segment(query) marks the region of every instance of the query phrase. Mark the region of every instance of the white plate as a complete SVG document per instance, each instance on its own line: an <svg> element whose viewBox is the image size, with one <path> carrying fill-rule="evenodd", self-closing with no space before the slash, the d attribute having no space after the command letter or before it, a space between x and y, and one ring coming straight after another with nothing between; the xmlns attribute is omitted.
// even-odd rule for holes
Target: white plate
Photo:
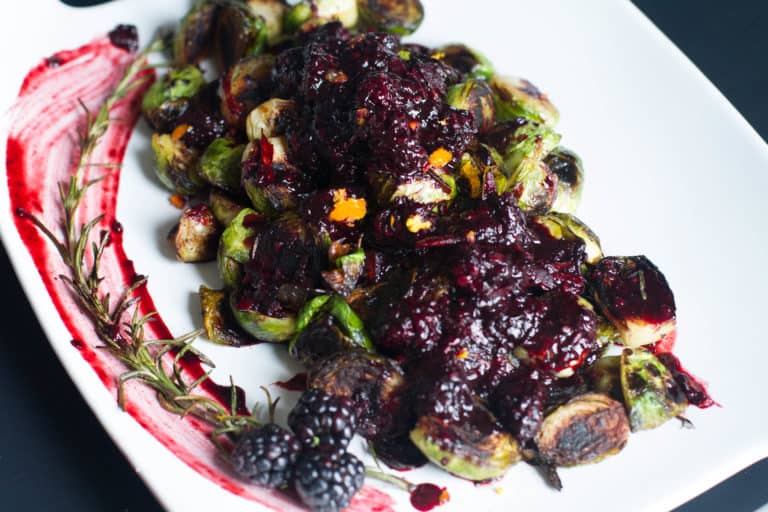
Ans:
<svg viewBox="0 0 768 512"><path fill-rule="evenodd" d="M646 254L664 271L677 297L679 330L676 352L688 368L708 381L712 394L724 407L688 412L697 429L684 431L673 421L654 431L634 434L622 453L599 464L560 471L566 488L560 494L547 488L532 468L519 464L498 484L478 488L429 468L407 474L414 481L440 481L452 491L451 509L507 510L511 507L529 510L669 510L768 454L768 410L761 379L768 356L763 324L768 286L764 191L768 189L768 152L766 145L703 75L629 2L600 0L491 1L436 0L425 2L428 18L414 39L429 44L463 41L485 52L501 72L525 76L547 91L561 111L563 143L579 152L587 167L587 183L579 215L599 234L608 254ZM259 507L230 493L185 465L128 415L117 410L114 397L70 343L71 338L52 305L11 220L6 181L0 184L1 235L26 293L58 356L100 421L162 503L174 511L253 510ZM167 193L148 177L146 166L146 130L138 130L126 153L118 202L118 218L124 226L125 248L139 272L150 275L150 291L166 323L178 334L200 325L193 295L201 282L216 284L213 270L174 263L161 239L179 213L167 203ZM4 79L0 85L0 106L4 112L13 102L24 74L42 57L60 49L77 47L122 22L136 23L145 42L158 25L174 22L184 11L187 1L126 0L91 9L71 9L52 1L14 3L13 15L0 18L4 56ZM289 377L297 370L274 346L234 350L201 343L200 347L218 363L217 380L225 381L230 373L256 400L258 385ZM397 491L390 491L403 504L407 500Z"/></svg>

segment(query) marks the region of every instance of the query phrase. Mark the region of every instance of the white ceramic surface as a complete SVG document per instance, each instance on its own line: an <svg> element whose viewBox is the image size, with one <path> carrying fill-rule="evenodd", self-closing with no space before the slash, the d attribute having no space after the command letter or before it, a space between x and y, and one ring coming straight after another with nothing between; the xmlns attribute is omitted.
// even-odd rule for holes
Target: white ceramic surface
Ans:
<svg viewBox="0 0 768 512"><path fill-rule="evenodd" d="M534 470L520 463L500 483L478 488L428 467L407 475L414 481L437 481L449 486L453 501L443 510L557 510L668 510L768 454L768 411L762 378L768 353L762 322L768 305L767 243L764 222L768 209L762 195L768 188L768 147L710 82L627 0L460 1L426 0L427 21L413 39L430 45L459 40L484 51L501 72L527 77L547 92L560 110L563 144L578 151L586 164L587 181L579 216L599 234L607 254L646 254L664 271L676 294L679 328L676 352L687 367L709 382L713 395L724 407L688 412L697 429L683 430L673 421L656 430L633 435L624 452L599 464L560 471L565 487L559 494L547 488ZM112 396L69 343L70 337L53 308L10 218L5 179L0 184L0 232L18 275L56 353L100 421L162 503L172 511L253 510L258 507L221 489L180 462L129 416L119 411ZM149 289L162 316L176 334L200 325L194 293L201 282L216 285L215 268L176 264L163 239L179 212L167 204L167 194L153 179L147 161L148 131L138 128L126 153L117 214L124 227L125 248L139 272L150 276ZM137 24L144 42L158 25L171 23L181 16L189 2L125 0L94 8L75 10L54 1L15 3L13 16L0 17L0 46L14 51L4 51L4 77L0 85L0 110L8 109L28 68L55 50L77 47L122 21ZM217 362L216 380L225 381L230 374L257 399L257 386L292 376L297 369L277 347L264 345L243 349L221 348L200 341L199 347ZM287 394L280 412L282 418L295 395ZM402 493L392 490L406 509Z"/></svg>

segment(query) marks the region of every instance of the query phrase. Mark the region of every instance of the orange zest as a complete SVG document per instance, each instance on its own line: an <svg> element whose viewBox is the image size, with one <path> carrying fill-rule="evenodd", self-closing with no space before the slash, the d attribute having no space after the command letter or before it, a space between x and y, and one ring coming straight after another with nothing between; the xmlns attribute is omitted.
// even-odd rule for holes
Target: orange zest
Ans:
<svg viewBox="0 0 768 512"><path fill-rule="evenodd" d="M362 198L349 197L345 189L338 189L333 192L333 201L334 205L328 217L331 221L335 222L352 223L361 219L366 215L367 209L366 200Z"/></svg>
<svg viewBox="0 0 768 512"><path fill-rule="evenodd" d="M422 230L432 228L432 222L428 220L423 219L420 215L411 215L406 221L406 227L411 233L416 233Z"/></svg>
<svg viewBox="0 0 768 512"><path fill-rule="evenodd" d="M171 134L171 138L174 140L178 140L182 138L186 133L190 127L188 124L180 124L174 128Z"/></svg>
<svg viewBox="0 0 768 512"><path fill-rule="evenodd" d="M440 147L432 152L429 157L428 161L431 166L437 168L441 168L448 164L452 160L453 156L446 148Z"/></svg>
<svg viewBox="0 0 768 512"><path fill-rule="evenodd" d="M182 195L178 194L174 194L169 197L169 201L171 205L179 209L183 208L185 206L186 202L185 198Z"/></svg>

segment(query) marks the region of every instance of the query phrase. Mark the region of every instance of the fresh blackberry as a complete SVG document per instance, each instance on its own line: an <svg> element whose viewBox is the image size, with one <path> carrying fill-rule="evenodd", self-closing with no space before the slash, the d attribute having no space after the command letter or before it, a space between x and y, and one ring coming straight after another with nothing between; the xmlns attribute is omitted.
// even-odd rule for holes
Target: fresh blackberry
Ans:
<svg viewBox="0 0 768 512"><path fill-rule="evenodd" d="M335 512L343 510L349 506L351 498L359 491L363 484L365 471L363 463L355 456L346 452L327 453L311 451L304 454L296 465L294 483L296 491L304 504L313 512Z"/></svg>
<svg viewBox="0 0 768 512"><path fill-rule="evenodd" d="M241 435L230 456L230 460L235 470L241 475L263 486L274 488L284 486L290 481L293 469L301 450L301 445L296 437L290 432L273 423L269 423L259 428L248 430Z"/></svg>
<svg viewBox="0 0 768 512"><path fill-rule="evenodd" d="M311 389L304 392L288 417L288 423L304 447L326 452L338 451L346 449L356 429L356 418L354 414L354 403L350 398L337 396L326 393L318 389Z"/></svg>

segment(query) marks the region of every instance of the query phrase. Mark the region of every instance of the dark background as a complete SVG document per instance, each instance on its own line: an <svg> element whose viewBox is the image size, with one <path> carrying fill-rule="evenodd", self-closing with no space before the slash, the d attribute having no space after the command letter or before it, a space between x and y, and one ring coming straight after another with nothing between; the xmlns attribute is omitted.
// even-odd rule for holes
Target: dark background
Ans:
<svg viewBox="0 0 768 512"><path fill-rule="evenodd" d="M0 289L5 290L0 335L0 402L3 414L0 428L0 509L17 511L46 510L89 512L94 511L160 511L160 507L107 436L61 367L38 324L12 271L5 252L0 245ZM636 4L664 31L714 83L764 138L768 138L768 67L764 58L768 48L768 3L761 1L734 0L730 2L707 0L634 0ZM751 512L768 502L768 461L762 461L680 508L679 512L718 511ZM70 0L66 3L83 5L96 2Z"/></svg>

